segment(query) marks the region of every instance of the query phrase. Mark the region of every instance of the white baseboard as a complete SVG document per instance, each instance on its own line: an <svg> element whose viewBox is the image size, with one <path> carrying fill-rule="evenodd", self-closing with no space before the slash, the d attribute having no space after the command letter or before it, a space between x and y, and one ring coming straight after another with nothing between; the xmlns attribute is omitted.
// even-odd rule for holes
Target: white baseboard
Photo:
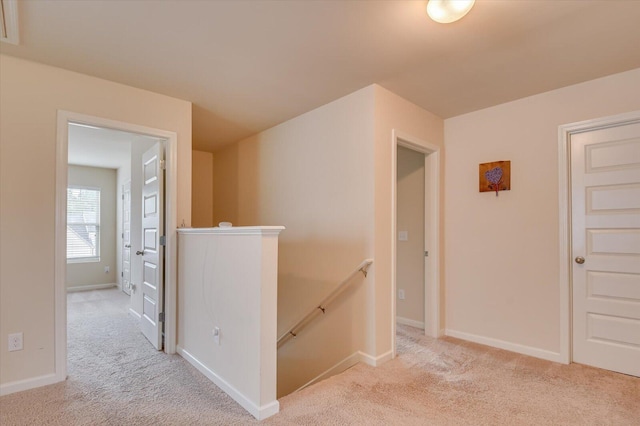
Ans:
<svg viewBox="0 0 640 426"><path fill-rule="evenodd" d="M360 351L357 351L337 363L297 389L293 392L296 392L321 381L338 374L361 362L374 367L378 366L391 359L392 357L392 350L378 357L374 357Z"/></svg>
<svg viewBox="0 0 640 426"><path fill-rule="evenodd" d="M184 349L178 345L177 353L208 378L217 386L230 396L252 415L258 420L262 420L279 413L279 402L276 400L261 406L254 404L251 400L236 389L230 384Z"/></svg>
<svg viewBox="0 0 640 426"><path fill-rule="evenodd" d="M363 352L359 352L361 357L361 361L368 365L375 367L379 366L392 359L393 357L393 351L391 350L377 357L372 356Z"/></svg>
<svg viewBox="0 0 640 426"><path fill-rule="evenodd" d="M117 287L117 283L108 283L104 284L99 284L89 285L79 286L67 287L66 291L69 292L74 292L85 291L96 290L107 289L115 287Z"/></svg>
<svg viewBox="0 0 640 426"><path fill-rule="evenodd" d="M65 377L59 377L56 373L50 374L28 379L11 382L0 385L0 396L6 395L31 389L57 383L65 380Z"/></svg>
<svg viewBox="0 0 640 426"><path fill-rule="evenodd" d="M355 352L317 376L294 391L296 392L314 384L330 377L338 374L344 371L362 361L361 352Z"/></svg>
<svg viewBox="0 0 640 426"><path fill-rule="evenodd" d="M424 330L425 328L425 323L420 321L412 320L407 318L396 316L396 321L397 323L417 328Z"/></svg>
<svg viewBox="0 0 640 426"><path fill-rule="evenodd" d="M515 343L487 337L454 330L446 329L444 335L493 347L538 358L561 363L563 362L562 355L559 353Z"/></svg>

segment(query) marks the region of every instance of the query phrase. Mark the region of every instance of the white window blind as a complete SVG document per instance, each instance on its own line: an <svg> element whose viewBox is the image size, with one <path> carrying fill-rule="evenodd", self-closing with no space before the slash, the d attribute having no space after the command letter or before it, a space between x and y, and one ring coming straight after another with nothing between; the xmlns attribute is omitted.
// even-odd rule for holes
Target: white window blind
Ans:
<svg viewBox="0 0 640 426"><path fill-rule="evenodd" d="M71 262L94 261L99 261L100 257L100 189L91 188L75 187L69 186L67 192L67 260Z"/></svg>

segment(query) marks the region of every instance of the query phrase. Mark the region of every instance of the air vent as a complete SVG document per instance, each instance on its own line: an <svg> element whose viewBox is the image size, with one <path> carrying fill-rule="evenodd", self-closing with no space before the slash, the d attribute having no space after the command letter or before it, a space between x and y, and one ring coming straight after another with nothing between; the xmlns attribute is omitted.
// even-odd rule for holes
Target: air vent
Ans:
<svg viewBox="0 0 640 426"><path fill-rule="evenodd" d="M18 29L18 17L17 12L18 4L17 0L0 0L0 41L10 43L15 45L19 44Z"/></svg>

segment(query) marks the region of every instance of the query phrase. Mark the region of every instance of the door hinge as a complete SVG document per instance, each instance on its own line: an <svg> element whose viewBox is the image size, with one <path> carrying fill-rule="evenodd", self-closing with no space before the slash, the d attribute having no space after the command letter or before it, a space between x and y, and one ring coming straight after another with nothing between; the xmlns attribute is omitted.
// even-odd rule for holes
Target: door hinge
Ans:
<svg viewBox="0 0 640 426"><path fill-rule="evenodd" d="M123 277L123 271L121 271L121 277Z"/></svg>
<svg viewBox="0 0 640 426"><path fill-rule="evenodd" d="M125 199L124 194L121 194L121 199L124 200Z"/></svg>
<svg viewBox="0 0 640 426"><path fill-rule="evenodd" d="M165 313L163 312L161 313L159 313L159 322L165 322Z"/></svg>
<svg viewBox="0 0 640 426"><path fill-rule="evenodd" d="M165 170L166 168L166 164L165 160L160 160L160 166L161 170Z"/></svg>
<svg viewBox="0 0 640 426"><path fill-rule="evenodd" d="M429 252L427 251L425 251L424 254L425 257L428 257L429 256Z"/></svg>
<svg viewBox="0 0 640 426"><path fill-rule="evenodd" d="M166 236L160 236L160 239L159 244L162 246L166 246Z"/></svg>

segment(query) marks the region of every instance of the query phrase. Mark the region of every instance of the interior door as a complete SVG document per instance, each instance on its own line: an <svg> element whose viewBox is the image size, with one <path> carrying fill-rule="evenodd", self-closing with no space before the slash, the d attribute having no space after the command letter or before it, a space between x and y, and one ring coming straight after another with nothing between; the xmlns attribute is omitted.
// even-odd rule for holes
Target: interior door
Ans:
<svg viewBox="0 0 640 426"><path fill-rule="evenodd" d="M141 329L143 333L156 349L161 350L163 346L163 322L161 318L163 311L163 260L164 256L161 238L164 234L163 213L164 208L163 195L164 176L163 167L163 152L161 143L157 143L142 155L143 180L142 185L142 250L135 253L142 257L142 283L141 288L143 301L141 323Z"/></svg>
<svg viewBox="0 0 640 426"><path fill-rule="evenodd" d="M122 202L122 291L129 295L131 292L130 279L131 281L131 235L130 231L131 227L131 181L128 181L123 185Z"/></svg>
<svg viewBox="0 0 640 426"><path fill-rule="evenodd" d="M640 121L571 135L572 225L572 248L574 260L572 270L573 312L573 361L640 377Z"/></svg>

